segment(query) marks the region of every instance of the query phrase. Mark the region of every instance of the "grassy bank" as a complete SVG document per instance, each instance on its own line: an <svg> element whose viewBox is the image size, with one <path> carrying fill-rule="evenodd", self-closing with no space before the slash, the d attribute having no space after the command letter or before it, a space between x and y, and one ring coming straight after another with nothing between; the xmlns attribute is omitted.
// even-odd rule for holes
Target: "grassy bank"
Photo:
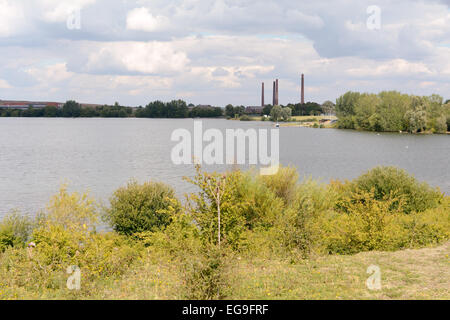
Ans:
<svg viewBox="0 0 450 320"><path fill-rule="evenodd" d="M324 256L292 263L289 261L277 259L243 259L237 256L228 263L226 274L227 280L226 299L382 299L450 299L450 242L440 246L420 249L410 249L394 252L365 252L350 256ZM179 299L188 297L183 275L172 261L158 259L149 252L138 261L121 277L97 281L91 286L93 290L76 292L66 289L64 279L68 276L62 274L60 288L47 292L14 287L7 288L0 282L0 299ZM374 264L381 268L381 290L375 291L368 290L365 283L369 276L366 272L367 267Z"/></svg>
<svg viewBox="0 0 450 320"><path fill-rule="evenodd" d="M224 173L207 173L198 168L197 176L184 179L197 186L199 191L188 195L184 203L178 200L173 189L163 183L149 182L142 184L132 181L112 194L109 207L100 206L87 194L69 193L65 187L51 199L46 209L31 220L19 214L12 214L0 222L0 299L347 299L449 299L450 198L428 184L420 182L402 170L392 167L374 168L353 181L334 181L325 185L309 179L299 182L297 170L283 167L274 176L260 176L253 172L232 171ZM369 276L366 272L369 265L377 265L381 271L382 290L370 292L364 283ZM95 231L100 221L110 224L113 231L105 233ZM75 286L78 278L81 286Z"/></svg>

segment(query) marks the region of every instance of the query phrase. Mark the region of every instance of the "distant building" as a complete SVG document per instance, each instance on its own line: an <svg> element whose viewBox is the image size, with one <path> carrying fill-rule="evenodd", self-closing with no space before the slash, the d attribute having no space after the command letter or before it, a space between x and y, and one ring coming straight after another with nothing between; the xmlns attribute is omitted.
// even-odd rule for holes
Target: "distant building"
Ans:
<svg viewBox="0 0 450 320"><path fill-rule="evenodd" d="M263 112L263 107L261 106L248 106L247 108L246 106L245 113L248 114L256 114L261 115Z"/></svg>
<svg viewBox="0 0 450 320"><path fill-rule="evenodd" d="M24 101L10 101L0 100L0 108L9 109L27 109L30 107L37 109L41 108L45 108L47 106L53 106L59 108L63 107L63 103L55 102L46 102Z"/></svg>

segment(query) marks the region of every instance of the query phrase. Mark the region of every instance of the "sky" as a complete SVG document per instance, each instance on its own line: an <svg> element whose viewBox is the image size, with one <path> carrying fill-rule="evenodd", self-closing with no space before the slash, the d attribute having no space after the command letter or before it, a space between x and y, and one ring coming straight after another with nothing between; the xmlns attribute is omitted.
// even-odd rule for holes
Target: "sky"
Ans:
<svg viewBox="0 0 450 320"><path fill-rule="evenodd" d="M305 73L305 100L321 103L327 100L333 101L346 91L374 92L393 90L419 95L438 94L450 100L450 0L357 0L310 1L274 0L0 0L0 99L63 101L72 99L85 103L111 104L115 102L129 106L146 105L149 101L180 99L196 104L227 105L260 105L261 83L265 82L266 102L272 102L272 80L279 78L279 99L281 104L300 102L300 76Z"/></svg>

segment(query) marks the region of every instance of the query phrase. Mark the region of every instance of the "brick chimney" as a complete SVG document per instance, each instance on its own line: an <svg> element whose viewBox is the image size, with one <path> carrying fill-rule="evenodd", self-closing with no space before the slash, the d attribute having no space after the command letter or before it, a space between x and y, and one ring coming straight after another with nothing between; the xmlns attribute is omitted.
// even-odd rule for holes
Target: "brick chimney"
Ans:
<svg viewBox="0 0 450 320"><path fill-rule="evenodd" d="M301 104L304 104L305 103L304 98L304 74L302 74L301 77Z"/></svg>
<svg viewBox="0 0 450 320"><path fill-rule="evenodd" d="M272 105L275 106L276 104L276 84L274 80L273 85L273 98Z"/></svg>
<svg viewBox="0 0 450 320"><path fill-rule="evenodd" d="M275 88L276 94L275 105L279 105L279 89L278 85L279 83L277 78L276 80L276 90Z"/></svg>
<svg viewBox="0 0 450 320"><path fill-rule="evenodd" d="M262 91L261 102L261 106L263 107L265 106L264 95L264 81L262 84Z"/></svg>

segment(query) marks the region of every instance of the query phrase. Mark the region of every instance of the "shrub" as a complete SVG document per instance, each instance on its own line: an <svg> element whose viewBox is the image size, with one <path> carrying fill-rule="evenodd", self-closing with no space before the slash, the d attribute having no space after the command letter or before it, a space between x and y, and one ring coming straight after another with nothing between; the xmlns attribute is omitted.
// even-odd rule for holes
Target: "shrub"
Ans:
<svg viewBox="0 0 450 320"><path fill-rule="evenodd" d="M182 262L186 293L185 294L187 299L202 300L214 300L223 299L226 295L226 262L229 258L226 250L220 249L219 247L212 245L206 245L198 254L189 257Z"/></svg>
<svg viewBox="0 0 450 320"><path fill-rule="evenodd" d="M437 208L427 210L423 212L414 212L407 215L402 208L404 202L396 198L388 197L381 200L375 199L373 192L360 192L347 199L343 205L347 208L344 212L334 212L326 217L320 222L323 232L320 242L323 247L329 254L354 254L362 251L381 250L397 250L414 247L422 247L427 245L440 243L450 238L450 213L449 200L445 199L445 204ZM392 205L396 204L394 211Z"/></svg>
<svg viewBox="0 0 450 320"><path fill-rule="evenodd" d="M254 172L248 172L244 173L241 173L235 188L235 201L240 204L238 210L239 214L243 216L245 220L245 224L247 228L252 229L260 227L269 227L273 225L276 218L284 209L284 204L283 199L275 194L274 190L266 185L274 182L274 180L265 179L268 184L262 183L261 179L264 179L254 174ZM283 190L287 194L289 190L285 189ZM275 183L271 185L274 187Z"/></svg>
<svg viewBox="0 0 450 320"><path fill-rule="evenodd" d="M173 216L172 221L164 230L153 232L148 231L134 234L135 239L141 241L144 246L156 252L158 251L167 255L177 256L178 255L193 254L201 247L201 243L198 229L191 216L182 212L182 213Z"/></svg>
<svg viewBox="0 0 450 320"><path fill-rule="evenodd" d="M110 201L111 207L107 212L107 218L112 226L119 234L130 235L141 232L161 230L170 223L171 216L179 211L180 205L172 188L162 183L152 182L147 182L143 184L139 184L135 181L131 181L127 186L116 190Z"/></svg>
<svg viewBox="0 0 450 320"><path fill-rule="evenodd" d="M361 190L367 192L374 191L374 199L381 200L390 195L403 199L405 203L403 209L406 214L414 211L420 212L430 208L436 207L442 201L443 197L439 190L431 188L427 183L419 183L415 178L404 171L404 170L393 167L378 167L371 170L353 181L353 191ZM393 206L398 205L393 202Z"/></svg>
<svg viewBox="0 0 450 320"><path fill-rule="evenodd" d="M119 274L137 254L126 241L118 235L110 234L97 234L95 228L99 215L96 203L86 194L80 195L76 193L69 194L64 186L57 195L52 198L40 220L37 228L33 231L32 238L36 245L36 252L35 259L41 265L46 266L51 270L57 270L72 265L76 265L87 270L89 275L100 275L106 273L110 275Z"/></svg>
<svg viewBox="0 0 450 320"><path fill-rule="evenodd" d="M298 173L296 169L292 167L280 167L278 171L275 175L261 176L261 179L264 185L266 185L270 190L274 192L276 196L284 200L285 203L288 204L294 199L296 191L296 187L299 177Z"/></svg>
<svg viewBox="0 0 450 320"><path fill-rule="evenodd" d="M252 119L250 117L246 115L242 115L240 118L240 121L249 121Z"/></svg>
<svg viewBox="0 0 450 320"><path fill-rule="evenodd" d="M219 232L219 208L220 210L220 234L221 242L236 248L239 244L242 233L245 229L246 223L245 217L242 213L242 209L243 203L236 201L238 197L236 191L240 183L242 175L240 171L236 171L223 174L202 172L200 166L196 166L197 174L193 179L185 177L184 179L200 188L199 194L190 194L188 198L187 208L188 212L193 218L198 226L201 239L206 243L211 244L218 244Z"/></svg>
<svg viewBox="0 0 450 320"><path fill-rule="evenodd" d="M326 215L327 211L332 210L334 203L334 197L330 189L310 179L300 184L296 190L295 197L290 206L283 214L280 214L279 225L280 232L285 247L290 251L297 252L303 257L307 257L312 251L317 249L315 247L321 236L320 225L318 225L318 219L322 216Z"/></svg>
<svg viewBox="0 0 450 320"><path fill-rule="evenodd" d="M423 212L418 212L404 217L400 223L406 228L408 236L408 245L411 247L420 247L432 244L438 244L449 239L450 237L450 197L446 197L443 204L437 208L429 209Z"/></svg>
<svg viewBox="0 0 450 320"><path fill-rule="evenodd" d="M28 217L22 216L17 212L14 212L4 217L0 223L0 252L2 252L8 247L23 247L30 237L33 227L33 223Z"/></svg>
<svg viewBox="0 0 450 320"><path fill-rule="evenodd" d="M345 212L335 213L329 217L328 222L322 222L323 226L326 231L322 240L324 246L329 253L348 254L352 254L363 251L380 250L393 250L405 246L406 233L397 222L396 216L402 214L402 202L395 198L387 197L381 200L377 200L374 196L373 192L362 192L356 193L345 201ZM398 203L396 211L392 210L393 203Z"/></svg>
<svg viewBox="0 0 450 320"><path fill-rule="evenodd" d="M97 222L98 212L95 202L86 194L68 193L64 185L58 194L53 197L46 209L39 218L36 227L32 232L31 240L37 244L34 249L9 248L1 255L0 264L0 278L7 287L17 288L28 293L37 294L37 298L61 297L61 294L73 298L96 290L97 279L114 278L123 274L141 253L141 246L137 243L132 243L129 238L112 233L99 234L94 230ZM81 292L71 292L67 290L66 283L68 276L66 271L69 266L77 266L81 271Z"/></svg>

